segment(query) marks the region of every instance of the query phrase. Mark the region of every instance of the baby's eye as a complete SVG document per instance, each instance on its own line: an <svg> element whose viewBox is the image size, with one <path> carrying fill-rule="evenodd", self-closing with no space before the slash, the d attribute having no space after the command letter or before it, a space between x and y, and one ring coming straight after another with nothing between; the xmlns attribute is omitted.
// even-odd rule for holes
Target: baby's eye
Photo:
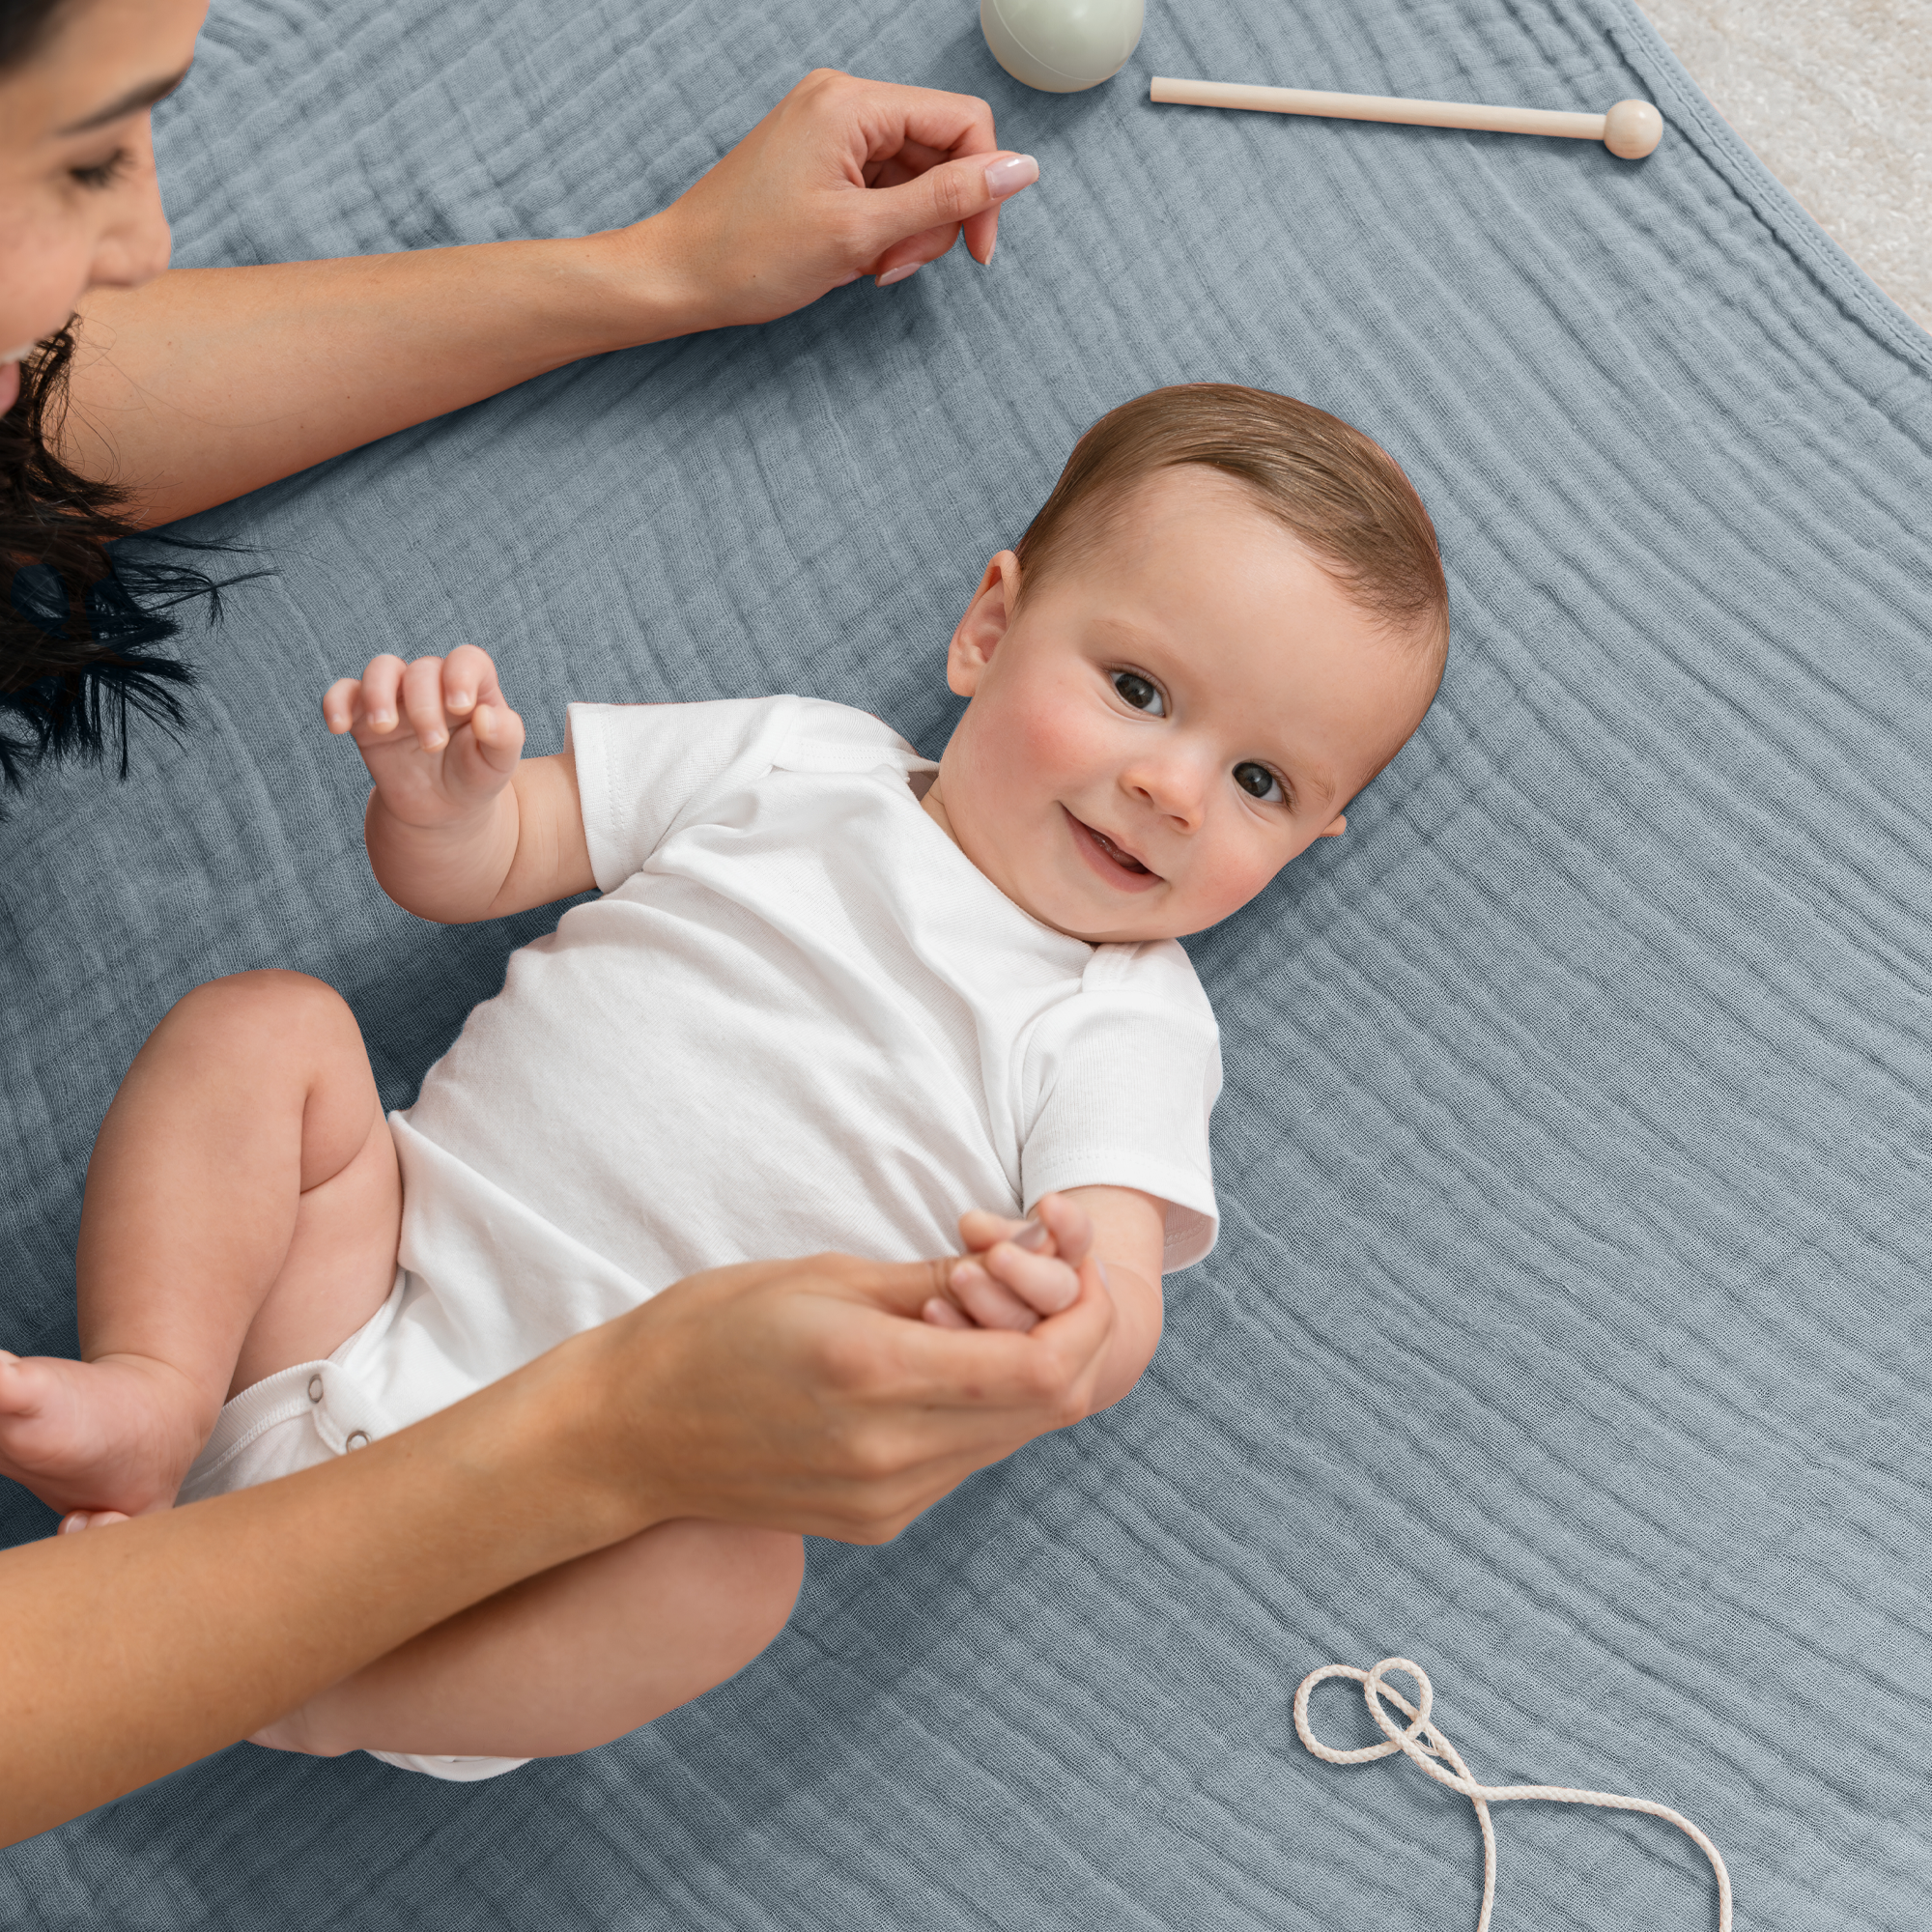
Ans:
<svg viewBox="0 0 1932 1932"><path fill-rule="evenodd" d="M1252 797L1264 802L1285 802L1285 795L1274 773L1264 766L1248 760L1235 766L1233 775L1236 783Z"/></svg>
<svg viewBox="0 0 1932 1932"><path fill-rule="evenodd" d="M1164 698L1158 688L1151 680L1136 672L1123 670L1113 674L1113 684L1119 696L1131 706L1154 716L1164 716L1166 711Z"/></svg>

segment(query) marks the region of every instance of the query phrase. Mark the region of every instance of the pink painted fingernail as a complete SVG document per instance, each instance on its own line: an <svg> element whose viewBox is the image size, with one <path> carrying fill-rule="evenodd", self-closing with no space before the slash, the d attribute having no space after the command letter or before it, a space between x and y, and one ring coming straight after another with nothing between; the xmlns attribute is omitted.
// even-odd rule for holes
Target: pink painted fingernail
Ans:
<svg viewBox="0 0 1932 1932"><path fill-rule="evenodd" d="M1004 158L988 166L984 172L988 193L997 199L1007 198L1038 179L1039 171L1036 158L1029 155L1019 155Z"/></svg>
<svg viewBox="0 0 1932 1932"><path fill-rule="evenodd" d="M1052 1245L1053 1237L1050 1232L1037 1217L1030 1217L1016 1232L1008 1237L1010 1244L1027 1252L1037 1253Z"/></svg>
<svg viewBox="0 0 1932 1932"><path fill-rule="evenodd" d="M910 264L898 267L880 274L876 279L876 285L881 288L888 287L904 280L916 272L922 264Z"/></svg>

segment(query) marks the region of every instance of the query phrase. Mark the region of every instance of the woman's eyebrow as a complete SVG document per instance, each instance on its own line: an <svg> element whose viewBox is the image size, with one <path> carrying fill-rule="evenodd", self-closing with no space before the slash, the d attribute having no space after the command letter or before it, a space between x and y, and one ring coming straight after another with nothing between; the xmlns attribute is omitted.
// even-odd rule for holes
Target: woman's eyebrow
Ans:
<svg viewBox="0 0 1932 1932"><path fill-rule="evenodd" d="M80 121L56 130L56 138L66 138L89 131L154 104L174 91L186 78L186 69L167 78L140 85L101 109Z"/></svg>

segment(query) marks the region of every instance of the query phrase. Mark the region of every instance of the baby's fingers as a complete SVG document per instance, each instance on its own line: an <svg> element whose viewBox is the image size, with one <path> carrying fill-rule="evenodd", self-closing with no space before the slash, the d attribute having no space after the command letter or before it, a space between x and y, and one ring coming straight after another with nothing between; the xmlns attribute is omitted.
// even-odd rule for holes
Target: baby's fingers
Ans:
<svg viewBox="0 0 1932 1932"><path fill-rule="evenodd" d="M456 647L442 663L442 698L445 711L452 720L467 718L478 705L504 704L494 664L489 655L477 646L465 644Z"/></svg>
<svg viewBox="0 0 1932 1932"><path fill-rule="evenodd" d="M393 654L383 654L372 660L365 668L361 681L361 704L362 722L379 733L392 730L398 722L400 691L407 668L403 660Z"/></svg>
<svg viewBox="0 0 1932 1932"><path fill-rule="evenodd" d="M432 753L441 750L450 736L449 723L444 715L442 679L443 659L425 656L409 665L401 679L401 700L404 715L423 751Z"/></svg>
<svg viewBox="0 0 1932 1932"><path fill-rule="evenodd" d="M494 701L478 700L469 716L469 746L476 760L498 779L513 770L519 760L526 734L522 719L497 696ZM464 774L469 782L478 780L483 775L470 765Z"/></svg>
<svg viewBox="0 0 1932 1932"><path fill-rule="evenodd" d="M1038 1316L1006 1287L994 1280L979 1259L969 1259L956 1264L946 1281L955 1302L974 1322L982 1327L1027 1331L1037 1323Z"/></svg>
<svg viewBox="0 0 1932 1932"><path fill-rule="evenodd" d="M1079 1295L1079 1278L1074 1268L1054 1256L1030 1252L1009 1242L1000 1242L964 1265L977 1266L1037 1316L1057 1314L1071 1306Z"/></svg>
<svg viewBox="0 0 1932 1932"><path fill-rule="evenodd" d="M335 681L323 696L323 712L327 727L332 734L341 735L353 730L362 711L362 680L345 677Z"/></svg>

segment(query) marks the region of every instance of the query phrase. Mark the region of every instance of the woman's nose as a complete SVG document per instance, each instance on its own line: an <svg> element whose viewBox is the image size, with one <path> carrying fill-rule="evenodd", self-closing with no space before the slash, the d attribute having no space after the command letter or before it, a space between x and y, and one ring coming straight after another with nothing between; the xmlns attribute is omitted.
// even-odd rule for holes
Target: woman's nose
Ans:
<svg viewBox="0 0 1932 1932"><path fill-rule="evenodd" d="M137 176L128 183L116 216L98 242L90 268L89 287L135 288L156 277L167 268L171 252L171 232L160 199L150 152Z"/></svg>

